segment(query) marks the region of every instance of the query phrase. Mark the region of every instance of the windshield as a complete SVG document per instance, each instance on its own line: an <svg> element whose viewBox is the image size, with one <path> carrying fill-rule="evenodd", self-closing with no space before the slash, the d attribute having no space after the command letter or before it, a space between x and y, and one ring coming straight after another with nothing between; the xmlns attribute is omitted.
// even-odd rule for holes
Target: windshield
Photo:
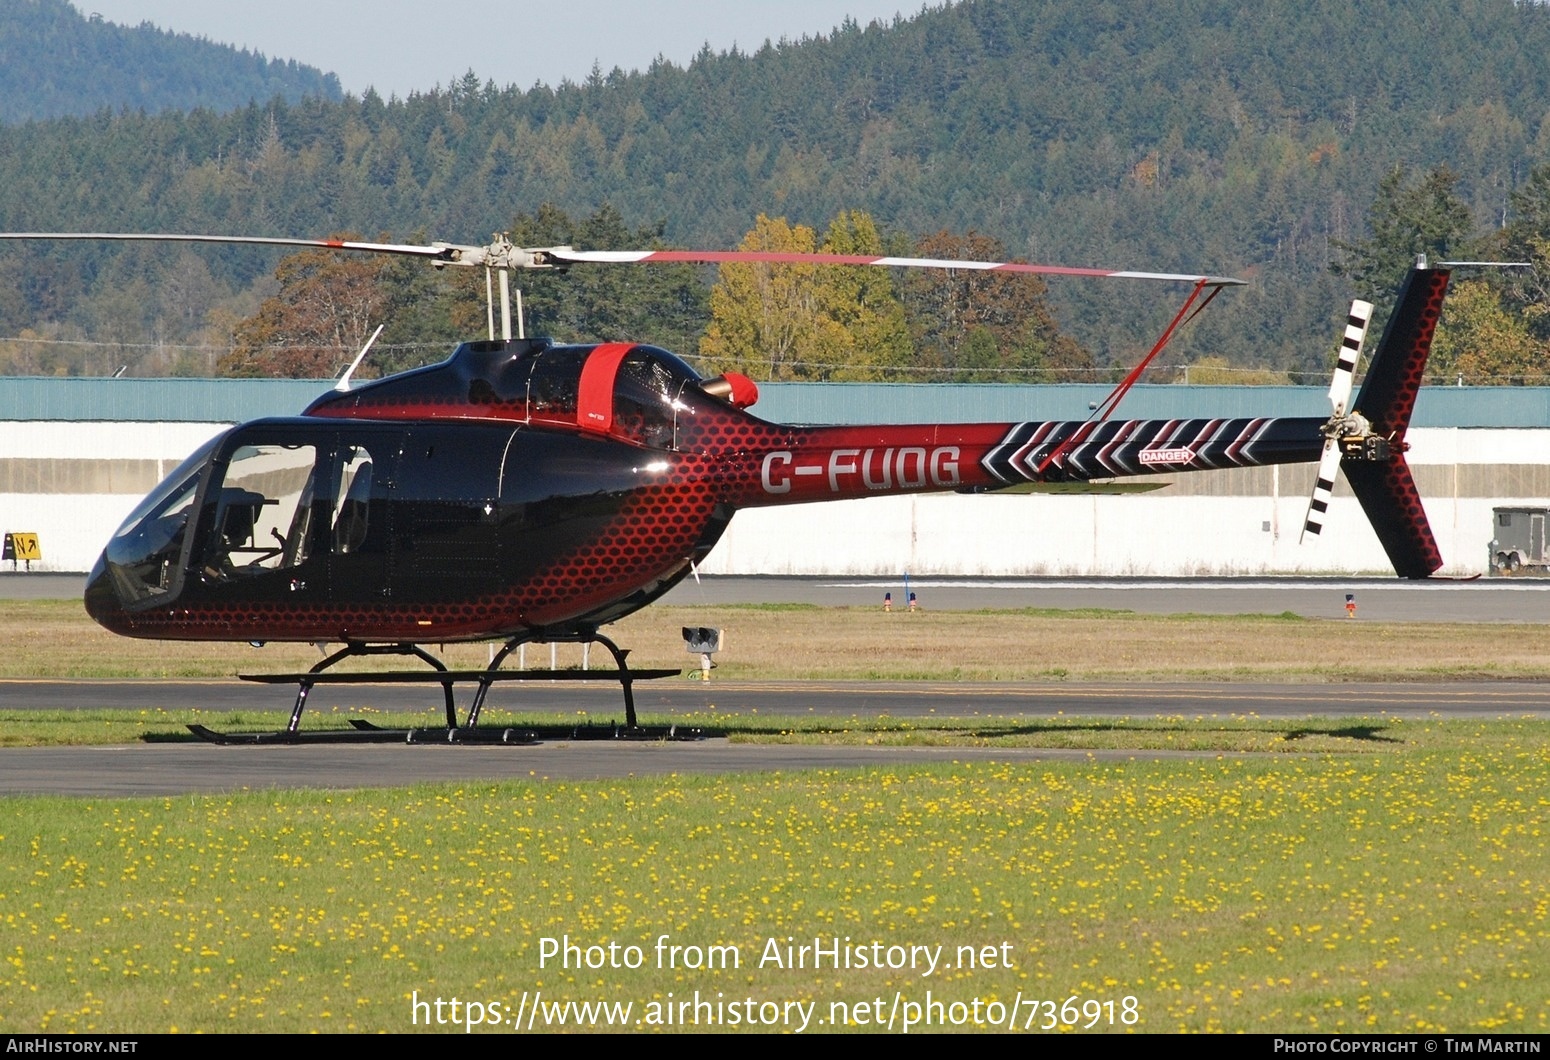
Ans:
<svg viewBox="0 0 1550 1060"><path fill-rule="evenodd" d="M129 514L108 544L104 555L116 594L125 606L147 603L176 592L181 582L182 564L181 559L189 521L201 477L211 453L225 436L224 432L200 447L181 464Z"/></svg>

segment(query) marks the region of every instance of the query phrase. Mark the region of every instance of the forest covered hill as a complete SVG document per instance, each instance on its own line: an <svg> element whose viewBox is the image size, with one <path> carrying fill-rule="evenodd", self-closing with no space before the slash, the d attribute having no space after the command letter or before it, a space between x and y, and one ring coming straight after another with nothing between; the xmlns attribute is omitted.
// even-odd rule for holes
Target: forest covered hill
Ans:
<svg viewBox="0 0 1550 1060"><path fill-rule="evenodd" d="M65 0L7 0L0 8L0 124L75 115L88 115L104 108L156 111L204 108L224 112L256 100L264 103L278 96L294 101L309 96L338 100L343 95L336 77L316 69L156 28L148 23L133 28L83 14Z"/></svg>
<svg viewBox="0 0 1550 1060"><path fill-rule="evenodd" d="M1252 284L1219 299L1182 340L1181 356L1219 355L1232 364L1321 374L1354 284L1329 270L1345 245L1367 237L1367 213L1383 180L1446 167L1475 236L1511 222L1513 196L1550 157L1550 9L1506 0L1362 0L1244 4L1231 0L965 0L886 25L848 23L828 36L729 54L704 51L684 69L663 61L640 73L598 72L582 84L502 89L470 73L443 89L388 102L376 96L250 105L230 113L104 113L0 129L0 230L138 230L317 236L336 231L477 242L550 204L579 219L610 203L629 230L655 229L669 245L732 247L764 213L821 230L844 210L865 210L887 239L911 241L941 231L989 233L1020 258L1066 264L1239 275ZM0 250L0 334L135 344L220 344L273 288L274 256L248 250L73 246ZM1105 363L1134 359L1178 303L1171 293L1062 280L1050 288L1059 323ZM96 359L60 355L35 371L100 371L136 358L165 369L171 361L125 347Z"/></svg>

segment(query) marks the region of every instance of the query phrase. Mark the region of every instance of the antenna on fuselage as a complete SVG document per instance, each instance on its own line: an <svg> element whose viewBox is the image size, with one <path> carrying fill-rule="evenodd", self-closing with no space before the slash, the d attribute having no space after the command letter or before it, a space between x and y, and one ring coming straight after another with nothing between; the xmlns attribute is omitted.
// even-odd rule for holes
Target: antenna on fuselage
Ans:
<svg viewBox="0 0 1550 1060"><path fill-rule="evenodd" d="M333 389L338 392L348 392L350 379L354 372L366 356L372 346L385 328L385 324L379 324L375 331L365 344L359 353L346 369Z"/></svg>

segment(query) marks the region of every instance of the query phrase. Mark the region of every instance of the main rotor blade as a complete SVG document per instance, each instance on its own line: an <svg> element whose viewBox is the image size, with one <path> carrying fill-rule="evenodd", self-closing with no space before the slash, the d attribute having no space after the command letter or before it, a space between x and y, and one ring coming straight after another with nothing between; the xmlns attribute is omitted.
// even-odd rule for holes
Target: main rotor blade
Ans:
<svg viewBox="0 0 1550 1060"><path fill-rule="evenodd" d="M1178 282L1202 283L1208 286L1242 286L1246 281L1225 277L1042 265L1017 262L992 262L883 256L765 251L702 251L680 250L630 251L579 251L561 247L542 251L556 263L641 263L645 262L718 264L744 262L757 263L902 267L954 270L995 271L1015 273L1104 278L1121 278Z"/></svg>
<svg viewBox="0 0 1550 1060"><path fill-rule="evenodd" d="M96 233L31 232L27 233L0 233L0 241L132 241L231 244L308 247L406 255L451 260L459 248L447 246L421 246L324 239L155 233Z"/></svg>

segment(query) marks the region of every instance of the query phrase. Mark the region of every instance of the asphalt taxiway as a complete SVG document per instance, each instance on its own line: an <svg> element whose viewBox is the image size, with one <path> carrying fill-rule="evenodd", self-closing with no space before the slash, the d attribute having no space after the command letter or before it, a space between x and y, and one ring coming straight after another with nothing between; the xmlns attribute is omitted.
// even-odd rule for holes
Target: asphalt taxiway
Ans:
<svg viewBox="0 0 1550 1060"><path fill-rule="evenodd" d="M414 782L473 782L520 778L585 779L671 773L726 773L970 760L1022 761L1173 757L1168 752L1105 752L1022 748L900 747L731 743L723 739L683 742L549 739L532 746L463 747L367 745L225 747L184 739L178 742L92 747L0 749L0 794L115 796L296 788L389 787ZM1550 716L1550 683L1480 682L1425 685L1353 684L1064 683L1057 685L835 682L735 683L704 685L637 686L640 712L657 723L685 715L735 718L741 728L758 727L759 717L972 718L983 735L1010 734L1083 718L1186 717L1286 719L1289 733L1320 729L1317 719L1359 716L1380 719L1377 732L1352 733L1353 749L1363 740L1381 739L1381 718L1440 716ZM221 728L220 714L253 707L277 707L276 690L232 681L32 682L0 681L0 696L11 708L116 705L136 712L195 705L210 712L210 727ZM364 714L382 726L435 724L424 693L393 686L362 686L334 699L309 706L309 713ZM533 683L522 687L521 707L606 720L593 710L598 691Z"/></svg>

